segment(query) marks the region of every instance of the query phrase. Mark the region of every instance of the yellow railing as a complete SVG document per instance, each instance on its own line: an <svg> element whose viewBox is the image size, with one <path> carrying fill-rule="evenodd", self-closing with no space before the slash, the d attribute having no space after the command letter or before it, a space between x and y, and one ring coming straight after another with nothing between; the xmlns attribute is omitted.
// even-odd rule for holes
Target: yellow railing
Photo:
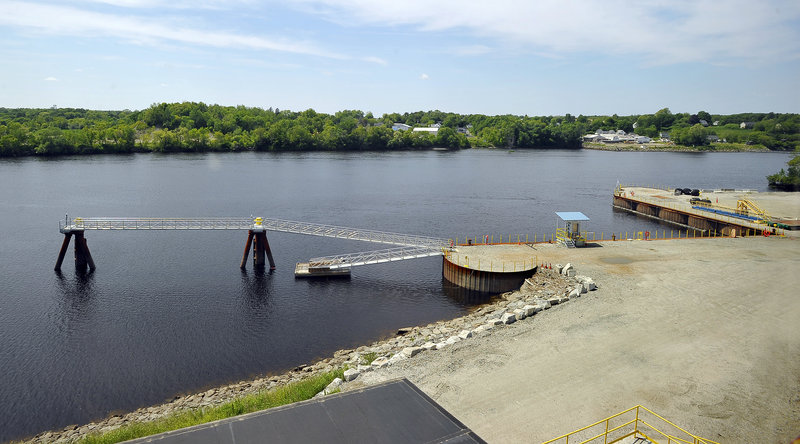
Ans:
<svg viewBox="0 0 800 444"><path fill-rule="evenodd" d="M656 444L666 443L699 444L719 444L717 442L694 435L643 406L638 405L582 428L543 443L547 444L560 443L567 444L571 442L575 444L597 443L610 444L617 442L631 436L644 438Z"/></svg>
<svg viewBox="0 0 800 444"><path fill-rule="evenodd" d="M527 271L536 268L539 264L537 256L532 256L528 259L513 261L501 261L495 262L491 260L485 260L481 261L480 257L470 259L469 254L461 254L455 253L443 247L442 254L449 262L468 269L480 271L499 272L508 272Z"/></svg>

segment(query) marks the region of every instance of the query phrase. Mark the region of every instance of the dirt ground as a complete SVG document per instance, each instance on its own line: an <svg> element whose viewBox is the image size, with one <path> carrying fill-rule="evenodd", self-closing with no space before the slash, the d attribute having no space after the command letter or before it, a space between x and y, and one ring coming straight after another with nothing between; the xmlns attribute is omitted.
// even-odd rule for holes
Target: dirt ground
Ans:
<svg viewBox="0 0 800 444"><path fill-rule="evenodd" d="M547 245L536 245L539 261L574 264L579 274L594 278L600 289L484 336L471 338L441 350L425 352L390 367L362 375L352 387L405 376L488 442L541 442L576 429L640 403L698 436L725 443L788 443L800 434L800 238L758 238L606 242L593 248L571 249Z"/></svg>

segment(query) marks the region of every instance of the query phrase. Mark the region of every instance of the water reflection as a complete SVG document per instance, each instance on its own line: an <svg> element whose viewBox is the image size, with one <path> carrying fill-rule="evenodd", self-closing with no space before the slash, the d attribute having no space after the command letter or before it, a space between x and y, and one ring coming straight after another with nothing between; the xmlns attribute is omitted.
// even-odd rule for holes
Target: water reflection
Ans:
<svg viewBox="0 0 800 444"><path fill-rule="evenodd" d="M273 278L274 270L257 269L252 271L245 269L241 269L242 294L247 307L251 310L260 310L266 308L270 303L270 296L273 292Z"/></svg>
<svg viewBox="0 0 800 444"><path fill-rule="evenodd" d="M447 297L461 305L467 306L484 304L492 301L497 295L496 293L489 293L476 291L461 287L451 283L442 276L442 290Z"/></svg>
<svg viewBox="0 0 800 444"><path fill-rule="evenodd" d="M57 301L58 309L48 315L60 331L68 333L70 337L91 319L96 311L96 306L95 302L96 294L94 273L75 273L73 277L66 277L60 272L56 272L56 284L59 290L60 299Z"/></svg>
<svg viewBox="0 0 800 444"><path fill-rule="evenodd" d="M94 292L94 271L83 272L76 270L73 278L68 278L60 271L56 271L56 283L65 299L69 301L84 302L89 302Z"/></svg>

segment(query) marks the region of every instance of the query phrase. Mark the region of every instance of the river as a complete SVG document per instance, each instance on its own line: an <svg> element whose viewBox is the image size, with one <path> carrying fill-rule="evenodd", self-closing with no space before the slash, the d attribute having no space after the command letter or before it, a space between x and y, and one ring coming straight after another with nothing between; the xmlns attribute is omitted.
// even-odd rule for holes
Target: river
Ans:
<svg viewBox="0 0 800 444"><path fill-rule="evenodd" d="M440 257L353 268L351 280L294 280L294 264L317 256L380 249L381 245L281 233L267 233L278 268L273 272L240 271L238 266L246 238L245 231L109 232L86 231L87 240L98 269L86 277L76 276L70 251L60 276L52 271L62 239L57 223L66 216L128 216L151 217L259 216L449 238L484 235L532 237L554 232L557 222L554 211L582 211L592 219L584 229L599 232L669 229L650 220L611 210L611 194L617 182L645 185L766 190L766 176L784 167L790 155L770 153L660 153L577 150L469 150L453 152L343 153L253 153L162 155L148 154L0 160L0 271L0 442L165 401L176 395L267 373L279 372L389 335L398 328L462 315L481 299L453 291L442 282Z"/></svg>

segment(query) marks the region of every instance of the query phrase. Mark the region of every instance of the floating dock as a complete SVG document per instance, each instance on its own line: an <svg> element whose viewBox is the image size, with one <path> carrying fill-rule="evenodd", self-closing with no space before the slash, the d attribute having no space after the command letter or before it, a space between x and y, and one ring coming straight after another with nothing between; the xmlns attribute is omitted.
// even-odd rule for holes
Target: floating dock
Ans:
<svg viewBox="0 0 800 444"><path fill-rule="evenodd" d="M310 267L310 263L297 263L295 270L295 278L336 277L350 277L351 275L350 268L338 268L332 269L328 267Z"/></svg>
<svg viewBox="0 0 800 444"><path fill-rule="evenodd" d="M613 207L698 231L716 233L727 236L760 235L766 231L775 234L782 233L784 229L800 229L800 194L792 193L760 193L750 190L696 190L696 195L681 193L676 194L675 189L642 187L619 186L614 190Z"/></svg>

